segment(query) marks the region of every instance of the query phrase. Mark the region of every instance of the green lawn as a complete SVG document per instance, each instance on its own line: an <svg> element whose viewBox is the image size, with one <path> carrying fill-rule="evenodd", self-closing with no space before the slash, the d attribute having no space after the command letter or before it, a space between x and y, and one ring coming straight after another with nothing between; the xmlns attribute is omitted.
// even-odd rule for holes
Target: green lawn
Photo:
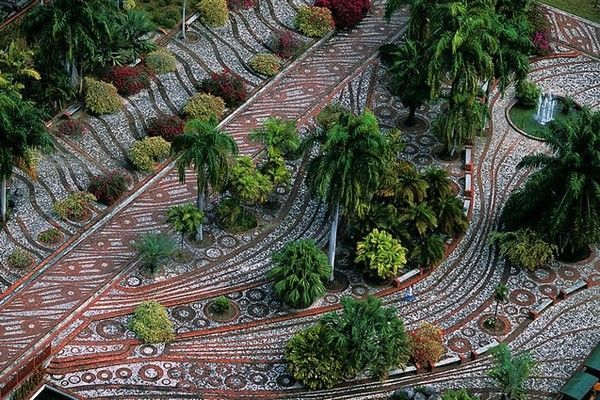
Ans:
<svg viewBox="0 0 600 400"><path fill-rule="evenodd" d="M545 3L552 6L587 19L595 22L600 24L600 2L598 2L598 6L596 8L592 7L597 0L541 0Z"/></svg>

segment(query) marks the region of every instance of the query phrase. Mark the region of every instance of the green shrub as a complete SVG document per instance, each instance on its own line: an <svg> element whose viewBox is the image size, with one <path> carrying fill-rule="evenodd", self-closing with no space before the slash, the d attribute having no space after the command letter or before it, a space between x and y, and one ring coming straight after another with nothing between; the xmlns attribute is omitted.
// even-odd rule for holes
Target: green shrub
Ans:
<svg viewBox="0 0 600 400"><path fill-rule="evenodd" d="M282 64L281 60L278 56L271 54L257 54L252 57L249 62L250 67L256 72L263 75L270 76L276 75L280 71Z"/></svg>
<svg viewBox="0 0 600 400"><path fill-rule="evenodd" d="M274 187L285 187L289 185L291 181L291 173L287 168L283 156L276 149L269 149L266 162L261 166L260 173L267 177L272 183Z"/></svg>
<svg viewBox="0 0 600 400"><path fill-rule="evenodd" d="M48 244L50 245L58 243L62 238L62 234L58 229L53 227L45 230L39 233L38 238L39 241L44 244Z"/></svg>
<svg viewBox="0 0 600 400"><path fill-rule="evenodd" d="M522 268L533 270L544 266L553 260L558 250L557 246L547 243L535 232L529 229L522 229L512 232L496 232L492 233L489 240L490 244L497 244L499 247L500 255L504 257L511 263Z"/></svg>
<svg viewBox="0 0 600 400"><path fill-rule="evenodd" d="M318 126L325 130L329 129L330 127L339 122L341 116L350 112L349 110L338 103L333 103L328 105L319 112L316 117L315 120Z"/></svg>
<svg viewBox="0 0 600 400"><path fill-rule="evenodd" d="M130 11L136 8L136 1L134 0L123 0L122 5L123 10L128 11Z"/></svg>
<svg viewBox="0 0 600 400"><path fill-rule="evenodd" d="M281 152L284 156L289 157L295 155L300 147L301 140L297 128L296 121L283 119L278 117L268 117L261 127L253 130L250 134L250 139L261 143L267 146L267 148L273 148Z"/></svg>
<svg viewBox="0 0 600 400"><path fill-rule="evenodd" d="M16 166L31 177L31 179L36 180L38 176L38 168L39 164L43 158L42 152L38 148L27 147L25 149L23 157L16 157L15 162L16 162Z"/></svg>
<svg viewBox="0 0 600 400"><path fill-rule="evenodd" d="M208 25L212 27L220 27L226 25L228 21L229 13L228 7L227 0L200 0L198 4L198 8L202 17L202 20Z"/></svg>
<svg viewBox="0 0 600 400"><path fill-rule="evenodd" d="M568 96L561 100L562 108L562 113L565 114L569 114L570 111L576 109L577 105L575 101L572 96Z"/></svg>
<svg viewBox="0 0 600 400"><path fill-rule="evenodd" d="M98 202L108 206L113 204L121 195L127 191L127 186L130 180L129 177L119 172L109 172L109 173L94 177L90 182L87 190L94 195Z"/></svg>
<svg viewBox="0 0 600 400"><path fill-rule="evenodd" d="M176 247L173 241L170 237L163 234L155 233L150 232L140 235L133 245L133 248L137 251L144 268L151 274L155 274L160 269L160 264L165 261L174 254Z"/></svg>
<svg viewBox="0 0 600 400"><path fill-rule="evenodd" d="M522 80L517 83L516 88L515 96L519 105L527 108L536 107L541 91L537 84L528 80Z"/></svg>
<svg viewBox="0 0 600 400"><path fill-rule="evenodd" d="M269 273L269 278L275 280L274 289L275 293L289 306L295 308L305 308L309 306L318 298L325 294L325 287L323 283L330 275L331 269L326 255L318 246L314 240L298 240L288 243L280 250L272 254L273 266Z"/></svg>
<svg viewBox="0 0 600 400"><path fill-rule="evenodd" d="M96 201L96 197L92 194L87 192L73 192L63 200L57 201L53 206L53 210L60 218L78 221L83 218L88 207L92 202Z"/></svg>
<svg viewBox="0 0 600 400"><path fill-rule="evenodd" d="M156 74L163 74L176 71L177 69L177 61L175 57L172 52L165 48L161 48L149 53L145 57L144 62L149 69Z"/></svg>
<svg viewBox="0 0 600 400"><path fill-rule="evenodd" d="M87 76L84 80L84 84L86 89L85 100L86 107L91 113L100 115L105 114L110 114L119 111L122 106L122 100L119 96L116 87L112 84L96 80Z"/></svg>
<svg viewBox="0 0 600 400"><path fill-rule="evenodd" d="M469 394L465 389L462 389L458 390L448 390L442 394L441 399L444 400L477 400L481 399L478 396Z"/></svg>
<svg viewBox="0 0 600 400"><path fill-rule="evenodd" d="M434 234L419 240L413 248L410 254L409 260L414 263L417 267L421 267L426 269L430 269L439 263L443 258L445 254L445 239L443 235L438 234Z"/></svg>
<svg viewBox="0 0 600 400"><path fill-rule="evenodd" d="M225 102L219 97L204 93L198 93L191 97L184 108L184 112L192 119L196 119L204 121L208 121L212 118L220 119L225 109Z"/></svg>
<svg viewBox="0 0 600 400"><path fill-rule="evenodd" d="M229 183L232 194L242 202L250 204L261 204L266 202L273 190L273 184L268 177L258 171L251 158L243 156L237 158L234 165L231 169Z"/></svg>
<svg viewBox="0 0 600 400"><path fill-rule="evenodd" d="M21 249L17 249L12 252L8 256L7 260L9 267L18 269L22 269L27 267L31 265L35 260L33 255L27 251Z"/></svg>
<svg viewBox="0 0 600 400"><path fill-rule="evenodd" d="M222 315L228 312L231 308L231 301L225 296L219 296L212 302L210 311L218 315Z"/></svg>
<svg viewBox="0 0 600 400"><path fill-rule="evenodd" d="M236 233L242 232L253 229L257 226L257 219L255 215L243 207L237 199L229 197L225 197L220 201L216 211L219 224L225 229L231 232Z"/></svg>
<svg viewBox="0 0 600 400"><path fill-rule="evenodd" d="M168 156L170 149L170 144L161 137L148 137L134 143L131 147L128 154L130 162L140 171L150 172L153 170L156 163L164 159Z"/></svg>
<svg viewBox="0 0 600 400"><path fill-rule="evenodd" d="M323 7L307 6L306 5L299 8L295 19L296 26L301 33L310 37L323 37L334 29L335 26L331 11L327 8Z"/></svg>
<svg viewBox="0 0 600 400"><path fill-rule="evenodd" d="M162 305L155 301L145 301L136 307L132 318L129 324L129 328L135 333L137 337L145 343L167 343L173 341L175 337L173 325L169 318L167 311Z"/></svg>
<svg viewBox="0 0 600 400"><path fill-rule="evenodd" d="M398 275L398 271L402 269L406 263L406 255L407 249L402 246L399 241L395 239L388 232L381 230L375 229L357 244L356 262L363 263L368 272L380 278L385 279L393 278Z"/></svg>
<svg viewBox="0 0 600 400"><path fill-rule="evenodd" d="M204 212L198 209L195 204L189 203L180 205L172 206L167 209L167 221L172 225L175 230L181 234L181 243L183 246L184 236L187 233L192 233L197 232L200 227L204 222L205 218Z"/></svg>

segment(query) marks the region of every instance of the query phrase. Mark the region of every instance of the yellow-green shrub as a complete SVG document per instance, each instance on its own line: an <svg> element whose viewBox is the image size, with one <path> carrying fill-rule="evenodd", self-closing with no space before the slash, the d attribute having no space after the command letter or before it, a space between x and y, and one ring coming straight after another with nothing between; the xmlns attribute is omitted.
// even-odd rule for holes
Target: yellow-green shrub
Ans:
<svg viewBox="0 0 600 400"><path fill-rule="evenodd" d="M208 25L212 27L218 27L226 25L228 21L229 12L228 7L227 0L200 0L198 3L198 8L201 14L203 21Z"/></svg>
<svg viewBox="0 0 600 400"><path fill-rule="evenodd" d="M84 80L84 84L86 89L85 102L87 109L94 114L108 114L116 112L122 107L122 100L119 96L116 87L112 84L96 80L87 76Z"/></svg>
<svg viewBox="0 0 600 400"><path fill-rule="evenodd" d="M219 97L204 93L198 93L190 98L184 109L184 111L191 119L208 120L212 117L219 119L223 113L225 108L225 102Z"/></svg>
<svg viewBox="0 0 600 400"><path fill-rule="evenodd" d="M272 76L276 74L280 71L282 63L280 58L278 56L271 54L257 54L250 59L249 64L254 71L261 74L268 76Z"/></svg>
<svg viewBox="0 0 600 400"><path fill-rule="evenodd" d="M173 325L164 306L155 301L145 301L136 307L133 317L129 324L129 328L134 332L139 339L146 343L162 343L174 341L174 330Z"/></svg>
<svg viewBox="0 0 600 400"><path fill-rule="evenodd" d="M145 58L145 62L146 66L156 74L162 74L170 72L176 71L177 67L177 61L175 57L172 52L165 48L159 48L158 50L148 53Z"/></svg>
<svg viewBox="0 0 600 400"><path fill-rule="evenodd" d="M123 0L122 6L123 8L123 10L128 11L132 10L136 8L136 1L134 0Z"/></svg>
<svg viewBox="0 0 600 400"><path fill-rule="evenodd" d="M151 137L149 138L145 138L133 144L129 151L129 161L139 170L149 172L153 170L156 162L160 161L168 156L170 149L170 143L165 140L161 137Z"/></svg>
<svg viewBox="0 0 600 400"><path fill-rule="evenodd" d="M298 10L295 20L296 27L303 34L310 37L323 37L335 28L335 24L331 12L328 8L312 6L301 6Z"/></svg>
<svg viewBox="0 0 600 400"><path fill-rule="evenodd" d="M55 202L53 206L53 209L56 214L63 219L68 219L78 221L84 217L86 209L92 202L96 201L96 197L92 194L87 192L74 192L62 200Z"/></svg>

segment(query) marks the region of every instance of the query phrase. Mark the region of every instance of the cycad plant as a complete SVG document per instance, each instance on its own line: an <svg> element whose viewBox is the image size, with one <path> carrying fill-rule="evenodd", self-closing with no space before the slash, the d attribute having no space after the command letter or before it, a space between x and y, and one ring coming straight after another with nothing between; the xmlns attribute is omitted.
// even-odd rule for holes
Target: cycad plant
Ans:
<svg viewBox="0 0 600 400"><path fill-rule="evenodd" d="M170 207L167 211L167 221L173 226L175 230L181 234L181 245L183 246L184 237L186 233L190 233L197 232L200 225L204 223L205 218L204 213L197 208L194 204L188 203L190 204L179 205Z"/></svg>
<svg viewBox="0 0 600 400"><path fill-rule="evenodd" d="M450 237L456 237L465 233L468 226L468 220L463 209L463 205L459 199L455 197L444 197L432 203L432 207L436 215L438 224L437 227L439 231Z"/></svg>
<svg viewBox="0 0 600 400"><path fill-rule="evenodd" d="M323 283L329 276L331 269L326 256L323 251L319 248L314 240L300 239L286 244L283 248L272 255L273 266L268 277L275 280L274 289L278 296L289 306L295 308L304 308L310 306L314 301L325 293L325 287Z"/></svg>
<svg viewBox="0 0 600 400"><path fill-rule="evenodd" d="M438 234L434 234L418 240L415 245L410 255L410 260L417 264L417 266L427 269L430 269L443 259L445 252L445 240L443 236Z"/></svg>
<svg viewBox="0 0 600 400"><path fill-rule="evenodd" d="M273 148L281 152L284 156L288 157L294 153L299 149L301 142L297 127L295 121L282 119L277 117L268 117L261 127L254 130L250 133L250 139L261 143L265 145L269 148Z"/></svg>
<svg viewBox="0 0 600 400"><path fill-rule="evenodd" d="M134 242L133 247L138 253L141 262L143 266L149 273L153 275L159 270L161 263L165 262L168 258L174 254L176 245L170 237L166 235L157 233L146 233L139 236L137 240Z"/></svg>

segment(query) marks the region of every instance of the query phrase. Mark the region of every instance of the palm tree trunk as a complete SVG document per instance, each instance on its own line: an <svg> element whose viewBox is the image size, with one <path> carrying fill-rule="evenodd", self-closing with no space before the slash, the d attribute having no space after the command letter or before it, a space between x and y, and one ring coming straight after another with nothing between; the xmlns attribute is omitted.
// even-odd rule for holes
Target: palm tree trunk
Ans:
<svg viewBox="0 0 600 400"><path fill-rule="evenodd" d="M6 220L7 208L7 186L6 179L1 179L0 182L0 209L1 221L5 221Z"/></svg>
<svg viewBox="0 0 600 400"><path fill-rule="evenodd" d="M182 14L182 37L185 41L186 37L186 0L183 1Z"/></svg>
<svg viewBox="0 0 600 400"><path fill-rule="evenodd" d="M330 282L335 280L334 273L335 256L336 250L337 233L339 218L339 210L340 206L338 201L334 208L334 212L332 218L332 224L330 232L328 252L328 258L331 268L331 274L329 280Z"/></svg>
<svg viewBox="0 0 600 400"><path fill-rule="evenodd" d="M496 323L497 319L499 304L499 303L497 300L496 303L494 317L494 323Z"/></svg>
<svg viewBox="0 0 600 400"><path fill-rule="evenodd" d="M204 212L205 195L206 189L206 185L203 181L203 179L198 179L197 196L196 202L198 210ZM199 224L196 234L196 241L203 241L203 224Z"/></svg>
<svg viewBox="0 0 600 400"><path fill-rule="evenodd" d="M415 121L416 106L410 106L409 109L409 116L407 121L407 125L411 126L414 125Z"/></svg>

